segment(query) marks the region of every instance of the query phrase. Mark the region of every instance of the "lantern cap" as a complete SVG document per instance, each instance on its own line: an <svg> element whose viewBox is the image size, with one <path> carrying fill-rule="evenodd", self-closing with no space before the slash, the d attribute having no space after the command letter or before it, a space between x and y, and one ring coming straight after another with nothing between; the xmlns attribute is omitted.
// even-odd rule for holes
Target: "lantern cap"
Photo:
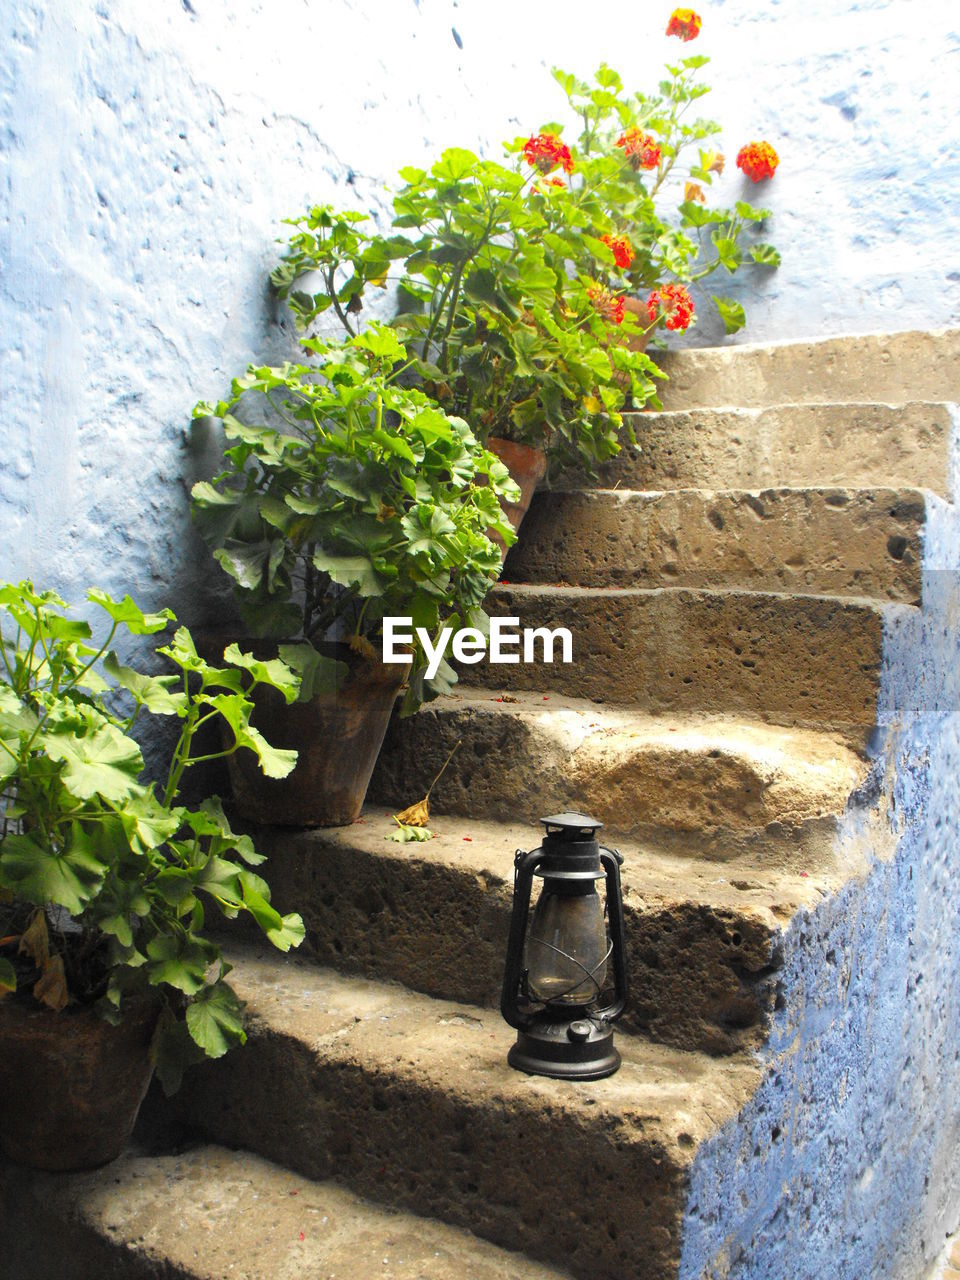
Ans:
<svg viewBox="0 0 960 1280"><path fill-rule="evenodd" d="M573 812L565 812L552 816L541 818L540 822L548 831L552 828L557 828L563 831L590 832L591 834L602 828L603 823L584 814Z"/></svg>

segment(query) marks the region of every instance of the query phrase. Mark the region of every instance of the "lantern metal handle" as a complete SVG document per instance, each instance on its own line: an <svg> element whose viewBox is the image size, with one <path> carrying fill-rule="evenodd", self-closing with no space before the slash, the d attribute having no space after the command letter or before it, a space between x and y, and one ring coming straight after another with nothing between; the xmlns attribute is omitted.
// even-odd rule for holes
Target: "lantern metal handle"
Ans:
<svg viewBox="0 0 960 1280"><path fill-rule="evenodd" d="M533 873L545 856L543 848L539 847L527 853L518 850L515 859L514 894L506 963L501 998L501 1013L507 1023L518 1030L530 1024L531 1019L521 1014L518 1005L518 994L523 975L524 944L528 920Z"/></svg>
<svg viewBox="0 0 960 1280"><path fill-rule="evenodd" d="M610 1021L616 1019L623 1011L626 1006L628 995L628 985L625 950L625 933L623 916L620 873L621 856L617 851L601 846L599 852L600 860L606 871L606 900L608 912L608 925L613 956L614 978L614 997L612 1002L592 1015L597 1021Z"/></svg>

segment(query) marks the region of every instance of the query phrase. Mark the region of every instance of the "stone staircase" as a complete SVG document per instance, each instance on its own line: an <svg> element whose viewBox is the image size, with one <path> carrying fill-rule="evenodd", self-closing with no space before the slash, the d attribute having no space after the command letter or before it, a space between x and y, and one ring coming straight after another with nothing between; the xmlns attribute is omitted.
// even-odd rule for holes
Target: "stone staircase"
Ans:
<svg viewBox="0 0 960 1280"><path fill-rule="evenodd" d="M960 1216L960 638L960 425L949 403L960 398L960 330L678 353L667 358L666 410L636 416L641 455L622 454L587 488L567 474L537 496L489 606L528 625L571 628L575 664L469 667L458 690L391 728L362 820L346 830L261 833L277 906L302 911L309 935L300 953L285 959L258 947L236 948L234 980L251 1016L247 1048L195 1071L176 1102L179 1154L130 1156L96 1175L0 1178L22 1224L9 1245L21 1276L58 1276L315 1277L493 1280L921 1280ZM624 1066L603 1082L568 1084L514 1073L505 1062L514 1035L497 1014L515 850L539 843L537 817L568 807L593 813L622 852L631 1000L618 1037ZM388 840L390 812L421 798L455 742L462 744L432 794L434 841L402 846Z"/></svg>

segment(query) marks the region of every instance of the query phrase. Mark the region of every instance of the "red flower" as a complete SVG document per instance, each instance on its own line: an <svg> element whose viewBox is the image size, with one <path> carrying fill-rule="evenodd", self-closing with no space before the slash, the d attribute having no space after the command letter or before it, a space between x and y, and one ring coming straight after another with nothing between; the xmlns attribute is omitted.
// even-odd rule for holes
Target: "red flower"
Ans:
<svg viewBox="0 0 960 1280"><path fill-rule="evenodd" d="M699 34L701 27L701 18L694 10L687 8L678 8L673 11L666 29L666 35L679 37L685 42L692 40Z"/></svg>
<svg viewBox="0 0 960 1280"><path fill-rule="evenodd" d="M523 154L528 163L543 174L548 174L559 164L567 174L573 171L573 160L569 149L554 133L542 133L530 137L524 145Z"/></svg>
<svg viewBox="0 0 960 1280"><path fill-rule="evenodd" d="M618 139L616 145L621 147L634 170L644 169L649 170L657 168L661 161L661 149L651 134L645 133L636 126L630 126Z"/></svg>
<svg viewBox="0 0 960 1280"><path fill-rule="evenodd" d="M647 309L650 322L654 323L663 318L667 329L673 331L685 331L694 316L694 303L686 287L681 284L666 284L650 293L647 300Z"/></svg>
<svg viewBox="0 0 960 1280"><path fill-rule="evenodd" d="M736 159L736 164L753 182L772 177L779 163L779 157L774 148L766 141L750 143L741 148Z"/></svg>
<svg viewBox="0 0 960 1280"><path fill-rule="evenodd" d="M617 266L625 269L629 267L636 253L626 236L614 236L608 233L603 236L602 240L612 251Z"/></svg>
<svg viewBox="0 0 960 1280"><path fill-rule="evenodd" d="M588 295L598 313L609 322L620 326L624 318L625 304L623 296L615 296L607 289L600 287L593 287L588 290Z"/></svg>

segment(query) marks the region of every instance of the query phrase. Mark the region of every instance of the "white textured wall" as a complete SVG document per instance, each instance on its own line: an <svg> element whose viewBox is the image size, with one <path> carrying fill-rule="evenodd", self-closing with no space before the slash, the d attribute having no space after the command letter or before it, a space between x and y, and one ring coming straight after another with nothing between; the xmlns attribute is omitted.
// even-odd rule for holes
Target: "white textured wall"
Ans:
<svg viewBox="0 0 960 1280"><path fill-rule="evenodd" d="M960 22L952 8L899 0L708 0L701 39L687 47L661 37L671 4L506 2L502 0L68 0L8 0L0 9L0 265L0 574L31 574L76 596L90 581L172 603L190 617L209 561L188 530L186 492L195 472L210 464L186 451L183 427L195 398L218 395L249 358L277 351L265 286L282 217L313 199L383 209L385 183L402 163L422 162L454 142L498 155L499 140L558 116L563 99L546 70L556 62L584 75L606 58L639 86L653 84L663 58L700 50L714 55L705 110L725 122L723 145L732 158L742 141L765 136L781 151L782 168L763 192L775 212L768 234L784 251L784 268L761 283L723 284L746 302L749 322L740 340L761 341L824 332L939 325L960 319L960 157L955 116ZM730 164L719 188L731 200L749 185ZM714 341L717 333L706 325L692 341Z"/></svg>

